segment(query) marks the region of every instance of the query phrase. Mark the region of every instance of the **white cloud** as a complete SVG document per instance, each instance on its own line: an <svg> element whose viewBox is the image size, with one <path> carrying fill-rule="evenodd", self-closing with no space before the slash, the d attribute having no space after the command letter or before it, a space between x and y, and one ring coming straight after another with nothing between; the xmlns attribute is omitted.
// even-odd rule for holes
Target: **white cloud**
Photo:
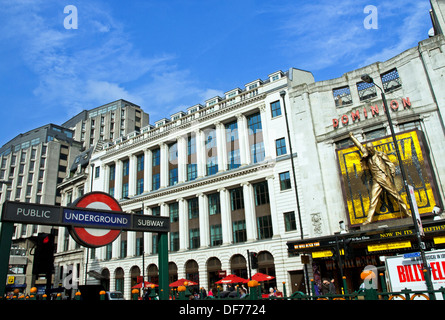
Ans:
<svg viewBox="0 0 445 320"><path fill-rule="evenodd" d="M139 51L129 38L125 31L125 25L120 20L114 19L106 4L83 2L78 5L79 22L78 29L70 30L63 29L63 6L50 2L26 1L17 4L12 2L3 8L0 14L6 17L3 25L0 29L0 39L11 39L26 65L36 76L38 81L33 93L49 115L53 109L56 113L64 113L63 117L70 117L85 109L89 109L122 98L133 102L141 106L149 113L159 117L168 117L170 113L178 111L179 107L200 103L221 91L209 88L202 88L188 70L179 68L176 64L176 56L168 53L157 52L153 53ZM60 13L56 18L47 14L60 6Z"/></svg>

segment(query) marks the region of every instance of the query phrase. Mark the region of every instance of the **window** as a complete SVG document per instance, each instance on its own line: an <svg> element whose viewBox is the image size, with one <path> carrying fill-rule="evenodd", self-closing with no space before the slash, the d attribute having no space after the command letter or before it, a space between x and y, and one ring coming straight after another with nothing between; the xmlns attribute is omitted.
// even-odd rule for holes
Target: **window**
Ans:
<svg viewBox="0 0 445 320"><path fill-rule="evenodd" d="M213 129L207 132L205 144L207 149L209 149L215 147L216 147L216 130Z"/></svg>
<svg viewBox="0 0 445 320"><path fill-rule="evenodd" d="M253 185L255 197L255 205L258 206L266 204L270 203L269 202L269 198L267 180L263 182L257 183Z"/></svg>
<svg viewBox="0 0 445 320"><path fill-rule="evenodd" d="M189 219L192 219L199 218L199 209L198 198L192 198L187 201L188 203L188 213Z"/></svg>
<svg viewBox="0 0 445 320"><path fill-rule="evenodd" d="M279 100L274 102L270 104L271 108L271 112L272 118L279 116L283 113L281 113L280 101Z"/></svg>
<svg viewBox="0 0 445 320"><path fill-rule="evenodd" d="M196 140L195 136L188 136L187 145L187 155L191 155L196 153Z"/></svg>
<svg viewBox="0 0 445 320"><path fill-rule="evenodd" d="M242 188L238 188L230 190L231 202L231 207L232 211L233 211L245 208L244 207L243 192Z"/></svg>
<svg viewBox="0 0 445 320"><path fill-rule="evenodd" d="M381 75L381 79L383 86L383 88L385 92L389 92L401 87L402 84L397 69L393 69Z"/></svg>
<svg viewBox="0 0 445 320"><path fill-rule="evenodd" d="M279 173L280 181L280 189L282 190L286 190L291 188L290 176L289 172Z"/></svg>
<svg viewBox="0 0 445 320"><path fill-rule="evenodd" d="M238 221L234 221L233 224L233 241L234 243L238 243L245 242L247 239L246 225L245 220L242 220Z"/></svg>
<svg viewBox="0 0 445 320"><path fill-rule="evenodd" d="M160 207L158 206L156 207L151 208L152 210L152 215L155 216L160 216Z"/></svg>
<svg viewBox="0 0 445 320"><path fill-rule="evenodd" d="M143 193L144 187L144 178L139 178L141 179L137 179L137 189L136 191L138 195Z"/></svg>
<svg viewBox="0 0 445 320"><path fill-rule="evenodd" d="M216 157L211 157L207 159L206 169L207 171L207 175L209 176L217 173L218 171L217 157L215 156Z"/></svg>
<svg viewBox="0 0 445 320"><path fill-rule="evenodd" d="M336 107L340 107L352 104L352 97L351 95L349 86L333 89L333 95Z"/></svg>
<svg viewBox="0 0 445 320"><path fill-rule="evenodd" d="M160 149L156 149L152 151L152 164L153 168L155 166L159 166L160 164Z"/></svg>
<svg viewBox="0 0 445 320"><path fill-rule="evenodd" d="M256 131L261 132L262 128L261 122L261 118L260 113L257 113L253 115L247 117L249 135L255 134L258 132Z"/></svg>
<svg viewBox="0 0 445 320"><path fill-rule="evenodd" d="M153 174L152 179L152 190L158 190L160 187L160 175L159 173L157 174Z"/></svg>
<svg viewBox="0 0 445 320"><path fill-rule="evenodd" d="M267 216L258 217L257 219L258 237L259 240L272 238L273 234L272 225L271 215L267 215Z"/></svg>
<svg viewBox="0 0 445 320"><path fill-rule="evenodd" d="M376 87L374 83L368 83L363 81L358 83L357 84L357 88L359 96L360 101L363 101L377 96L376 89Z"/></svg>
<svg viewBox="0 0 445 320"><path fill-rule="evenodd" d="M208 199L209 215L213 215L218 214L221 212L220 209L220 200L219 193L216 193L208 195Z"/></svg>
<svg viewBox="0 0 445 320"><path fill-rule="evenodd" d="M172 161L177 160L178 156L177 147L177 143L174 143L169 146L169 160Z"/></svg>
<svg viewBox="0 0 445 320"><path fill-rule="evenodd" d="M233 141L238 140L238 133L237 122L235 121L225 125L226 131L226 142L230 142Z"/></svg>
<svg viewBox="0 0 445 320"><path fill-rule="evenodd" d="M296 227L296 223L295 214L293 210L292 212L288 212L284 213L285 229L285 231L293 231L297 229Z"/></svg>
<svg viewBox="0 0 445 320"><path fill-rule="evenodd" d="M178 203L176 202L174 203L169 204L169 209L170 221L171 223L178 222L179 220L179 214Z"/></svg>
<svg viewBox="0 0 445 320"><path fill-rule="evenodd" d="M197 177L197 164L187 164L187 180L190 181L195 180Z"/></svg>
<svg viewBox="0 0 445 320"><path fill-rule="evenodd" d="M128 183L123 183L122 188L122 198L128 197Z"/></svg>
<svg viewBox="0 0 445 320"><path fill-rule="evenodd" d="M264 144L261 140L261 142L251 145L251 160L253 163L257 163L262 161L265 159L265 155Z"/></svg>
<svg viewBox="0 0 445 320"><path fill-rule="evenodd" d="M210 246L217 246L222 245L222 228L221 224L217 224L219 225L211 225L210 228Z"/></svg>
<svg viewBox="0 0 445 320"><path fill-rule="evenodd" d="M227 152L229 153L228 154L228 168L229 170L238 168L241 164L240 154L240 150L238 149Z"/></svg>
<svg viewBox="0 0 445 320"><path fill-rule="evenodd" d="M144 155L142 154L143 155L138 155L137 158L137 171L140 172L138 171L143 171L144 169Z"/></svg>
<svg viewBox="0 0 445 320"><path fill-rule="evenodd" d="M129 160L124 160L123 163L123 176L128 176L129 172Z"/></svg>
<svg viewBox="0 0 445 320"><path fill-rule="evenodd" d="M174 168L169 171L169 185L172 186L177 184L178 182L178 168Z"/></svg>
<svg viewBox="0 0 445 320"><path fill-rule="evenodd" d="M174 252L175 251L179 251L179 232L170 232L170 251Z"/></svg>
<svg viewBox="0 0 445 320"><path fill-rule="evenodd" d="M190 229L189 232L189 249L198 249L200 245L200 236L199 229L197 228L195 229Z"/></svg>
<svg viewBox="0 0 445 320"><path fill-rule="evenodd" d="M286 146L285 138L281 138L276 140L276 155L279 156L283 155L287 153Z"/></svg>
<svg viewBox="0 0 445 320"><path fill-rule="evenodd" d="M95 167L95 178L99 178L100 176L100 167L96 166L98 167Z"/></svg>

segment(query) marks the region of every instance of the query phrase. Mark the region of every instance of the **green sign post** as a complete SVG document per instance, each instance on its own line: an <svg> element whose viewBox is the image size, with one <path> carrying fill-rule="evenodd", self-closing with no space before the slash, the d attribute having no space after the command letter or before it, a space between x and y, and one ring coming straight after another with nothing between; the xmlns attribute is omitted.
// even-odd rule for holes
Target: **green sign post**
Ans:
<svg viewBox="0 0 445 320"><path fill-rule="evenodd" d="M159 267L159 296L161 300L169 300L168 261L168 233L170 230L170 222L169 217L152 216L131 214L120 211L111 211L86 208L54 206L11 201L7 201L3 204L0 231L0 295L3 296L5 292L9 261L10 249L14 227L14 223L30 223L34 224L83 228L107 229L125 231L153 232L158 233L159 257L158 255ZM92 192L83 196L95 197L98 194L103 197L103 193ZM107 196L115 201L111 196Z"/></svg>

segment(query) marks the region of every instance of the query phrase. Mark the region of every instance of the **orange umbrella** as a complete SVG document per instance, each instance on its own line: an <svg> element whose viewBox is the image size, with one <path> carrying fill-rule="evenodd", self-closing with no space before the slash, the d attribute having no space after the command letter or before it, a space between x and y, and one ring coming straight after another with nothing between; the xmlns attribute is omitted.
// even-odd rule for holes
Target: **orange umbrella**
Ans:
<svg viewBox="0 0 445 320"><path fill-rule="evenodd" d="M190 286L198 285L199 284L195 282L190 280L184 279L180 279L174 282L169 285L170 287L174 287L183 286L185 281L186 283L187 281L187 285Z"/></svg>
<svg viewBox="0 0 445 320"><path fill-rule="evenodd" d="M259 282L273 280L271 279L275 279L275 277L271 276L261 273L260 274L259 272L252 276L252 280L255 280Z"/></svg>
<svg viewBox="0 0 445 320"><path fill-rule="evenodd" d="M216 282L216 284L222 284L243 283L247 283L248 281L248 280L237 276L233 274L231 274L226 277Z"/></svg>
<svg viewBox="0 0 445 320"><path fill-rule="evenodd" d="M159 286L156 284L151 283L147 281L144 282L144 287L147 288L151 288L153 284L156 288L157 287ZM137 288L142 288L142 282L139 283L132 287L132 289Z"/></svg>

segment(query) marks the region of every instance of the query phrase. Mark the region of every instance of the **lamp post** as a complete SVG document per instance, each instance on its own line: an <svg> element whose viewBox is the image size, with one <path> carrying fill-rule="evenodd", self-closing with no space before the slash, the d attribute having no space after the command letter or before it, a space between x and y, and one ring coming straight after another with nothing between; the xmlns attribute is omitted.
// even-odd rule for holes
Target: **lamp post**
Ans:
<svg viewBox="0 0 445 320"><path fill-rule="evenodd" d="M283 101L283 106L285 118L289 148L291 163L293 179L295 192L296 204L298 213L298 217L300 229L300 236L302 240L304 238L300 207L299 198L297 187L297 183L296 178L293 153L290 131L285 101L286 90L280 91L280 95ZM310 287L308 275L308 270L306 262L304 265L306 285L307 293L310 293Z"/></svg>
<svg viewBox="0 0 445 320"><path fill-rule="evenodd" d="M374 82L372 77L367 74L361 76L362 80L367 83L373 83L380 91L384 106L384 110L387 118L394 146L399 164L400 169L404 185L405 190L411 211L411 215L413 222L418 243L420 253L421 253L422 262L424 267L427 271L425 275L425 280L428 291L433 290L433 288L430 276L430 268L427 262L424 250L425 247L422 241L418 224L416 220L416 216L413 210L413 204L408 186L404 167L399 150L396 137L394 130L385 95L383 89ZM432 293L431 297L435 297Z"/></svg>

